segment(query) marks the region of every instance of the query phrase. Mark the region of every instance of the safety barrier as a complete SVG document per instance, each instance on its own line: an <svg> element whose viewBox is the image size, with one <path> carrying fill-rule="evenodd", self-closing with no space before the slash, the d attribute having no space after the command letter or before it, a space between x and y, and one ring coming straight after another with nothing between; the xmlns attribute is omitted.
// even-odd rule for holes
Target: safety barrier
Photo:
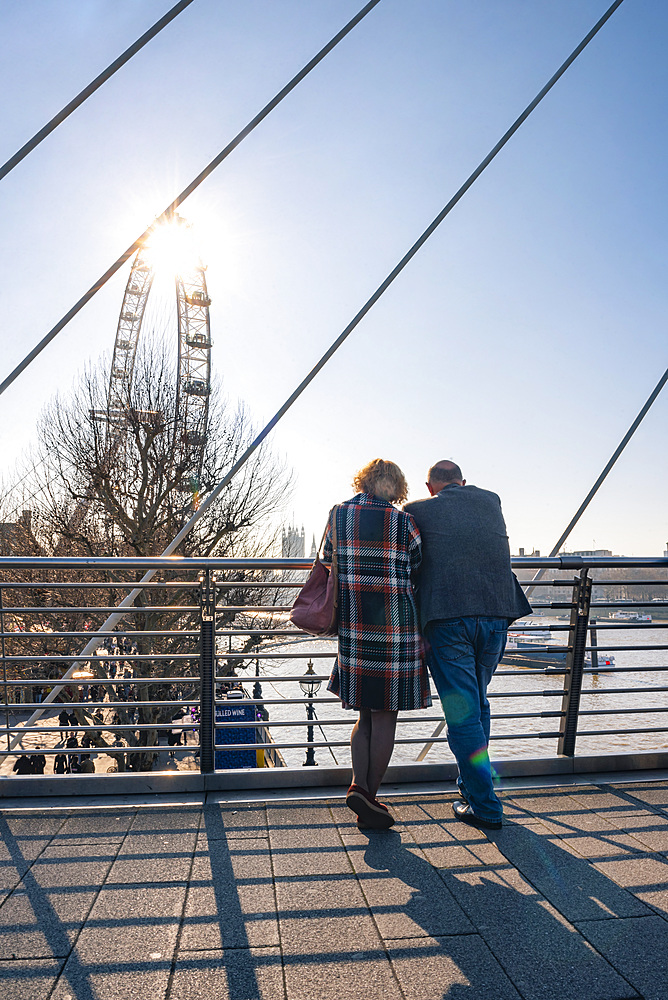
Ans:
<svg viewBox="0 0 668 1000"><path fill-rule="evenodd" d="M294 559L202 559L22 558L0 557L0 634L1 674L0 781L6 795L34 787L35 778L87 782L86 788L120 787L97 779L125 775L123 788L149 776L153 787L185 787L205 777L207 787L344 783L347 775L349 731L355 720L325 688L336 652L333 640L305 637L286 620L290 603L311 563ZM507 772L575 769L594 759L602 767L635 766L668 764L661 748L668 725L668 687L658 681L668 668L668 601L639 595L666 591L668 559L531 557L514 559L514 570L526 577L528 569L558 572L531 582L534 616L511 627L507 651L491 687L493 756L509 756L496 767ZM415 780L453 772L440 705L433 709L399 716L395 778ZM119 619L118 603L148 570L155 574ZM594 754L577 755L577 746L597 740ZM652 570L658 579L638 580L630 571ZM549 677L549 687L535 687L537 677Z"/></svg>

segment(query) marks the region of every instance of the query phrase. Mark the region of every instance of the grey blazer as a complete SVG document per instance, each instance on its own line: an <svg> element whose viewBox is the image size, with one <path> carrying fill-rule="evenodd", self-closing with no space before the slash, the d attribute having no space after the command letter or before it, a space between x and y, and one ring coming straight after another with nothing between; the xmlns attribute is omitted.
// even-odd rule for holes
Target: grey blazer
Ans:
<svg viewBox="0 0 668 1000"><path fill-rule="evenodd" d="M403 509L414 517L422 537L423 556L418 579L418 595L422 628L430 621L470 616L501 617L513 621L531 612L531 608L511 568L508 538L499 497L494 493L471 486L449 484L434 497L405 504Z"/></svg>

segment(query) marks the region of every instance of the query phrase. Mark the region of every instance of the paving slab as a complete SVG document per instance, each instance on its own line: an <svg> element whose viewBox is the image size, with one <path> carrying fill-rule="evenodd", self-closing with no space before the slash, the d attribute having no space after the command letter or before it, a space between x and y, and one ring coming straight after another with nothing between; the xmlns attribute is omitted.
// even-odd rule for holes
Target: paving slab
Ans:
<svg viewBox="0 0 668 1000"><path fill-rule="evenodd" d="M92 844L98 842L106 843L122 841L130 828L134 817L134 812L109 811L105 810L99 813L74 814L67 817L57 832L57 840L75 844L80 843Z"/></svg>
<svg viewBox="0 0 668 1000"><path fill-rule="evenodd" d="M198 830L201 821L202 813L202 805L185 806L142 809L137 810L132 821L131 832L153 833L160 835L166 835L170 833L183 834Z"/></svg>
<svg viewBox="0 0 668 1000"><path fill-rule="evenodd" d="M250 805L242 803L234 805L213 802L204 805L201 831L206 833L210 840L247 837L255 840L261 837L268 837L266 809L264 805Z"/></svg>
<svg viewBox="0 0 668 1000"><path fill-rule="evenodd" d="M382 950L366 951L359 950L333 956L313 954L309 955L284 956L286 992L289 1000L313 1000L318 997L324 1000L404 1000L404 996L387 956Z"/></svg>
<svg viewBox="0 0 668 1000"><path fill-rule="evenodd" d="M54 1000L120 1000L144 996L159 1000L165 997L185 899L185 888L147 886L142 890L134 889L131 893L105 888L100 892L87 923L70 953L61 978L53 995Z"/></svg>
<svg viewBox="0 0 668 1000"><path fill-rule="evenodd" d="M668 785L664 784L659 784L653 783L628 784L618 785L613 784L609 786L614 791L652 806L657 809L668 810Z"/></svg>
<svg viewBox="0 0 668 1000"><path fill-rule="evenodd" d="M5 1000L45 1000L50 995L54 982L57 978L65 962L52 959L31 959L5 962L0 961L0 996Z"/></svg>
<svg viewBox="0 0 668 1000"><path fill-rule="evenodd" d="M393 942L388 947L389 955L404 997L408 1000L521 1000L520 995L513 985L480 936L476 934L465 937L436 937L399 943Z"/></svg>
<svg viewBox="0 0 668 1000"><path fill-rule="evenodd" d="M356 952L379 953L383 951L380 935L369 911L357 879L351 874L347 876L305 876L301 878L276 879L277 909L282 946L285 955L297 960L311 961L318 956L347 956Z"/></svg>
<svg viewBox="0 0 668 1000"><path fill-rule="evenodd" d="M660 888L664 890L668 889L668 860L662 857L654 856L648 856L618 861L597 861L594 866L605 878L628 890L630 894L636 895L640 891Z"/></svg>
<svg viewBox="0 0 668 1000"><path fill-rule="evenodd" d="M155 1000L165 1000L171 968L171 960L151 959L140 961L121 958L122 950L113 958L99 963L82 959L75 946L48 1000L135 1000L139 997Z"/></svg>
<svg viewBox="0 0 668 1000"><path fill-rule="evenodd" d="M468 873L441 872L441 877L469 917L481 936L524 1000L571 1000L575 997L585 997L589 1000L627 1000L630 995L628 985L604 958L600 956L564 917L515 870L506 868L499 871L492 869Z"/></svg>
<svg viewBox="0 0 668 1000"><path fill-rule="evenodd" d="M647 908L637 899L606 877L601 877L600 870L561 848L559 840L546 835L540 825L534 827L506 824L502 830L489 835L508 862L545 897L560 912L570 921L620 916L640 916L648 914Z"/></svg>
<svg viewBox="0 0 668 1000"><path fill-rule="evenodd" d="M278 946L279 940L271 862L267 840L252 840L245 838L232 838L228 841L207 841L200 837L190 877L180 944L180 949L217 951L222 949Z"/></svg>
<svg viewBox="0 0 668 1000"><path fill-rule="evenodd" d="M276 947L226 950L181 951L175 965L173 976L168 993L168 1000L200 1000L205 997L209 1000L285 1000L286 995L280 949Z"/></svg>
<svg viewBox="0 0 668 1000"><path fill-rule="evenodd" d="M644 1000L665 1000L668 995L668 922L657 916L650 916L636 919L582 923L578 925L580 931L609 962L622 975Z"/></svg>
<svg viewBox="0 0 668 1000"><path fill-rule="evenodd" d="M92 905L113 862L113 854L90 855L88 849L80 845L65 847L48 847L2 906L0 913L0 959L66 957L87 918Z"/></svg>
<svg viewBox="0 0 668 1000"><path fill-rule="evenodd" d="M394 828L379 835L372 833L359 839L345 838L345 845L368 907L384 940L474 933L475 929L461 908L443 884L437 871L405 831L403 835Z"/></svg>
<svg viewBox="0 0 668 1000"><path fill-rule="evenodd" d="M145 836L131 832L122 843L108 877L110 882L121 883L142 883L149 877L153 883L170 882L186 882L189 878L197 837L196 831L180 835L172 835L160 837L153 834Z"/></svg>
<svg viewBox="0 0 668 1000"><path fill-rule="evenodd" d="M461 832L461 824L456 821L451 810L451 803L455 799L451 796L447 802L438 801L421 804L403 805L398 809L394 810L401 824L416 844L419 844L424 855L430 864L437 868L460 867L476 863L478 859L473 848L479 845L489 843L482 832L465 827L467 844L462 843L457 834Z"/></svg>
<svg viewBox="0 0 668 1000"><path fill-rule="evenodd" d="M270 844L275 877L283 877L308 873L312 875L349 874L351 869L329 806L325 803L309 803L305 805L293 804L288 806L267 805L267 817Z"/></svg>

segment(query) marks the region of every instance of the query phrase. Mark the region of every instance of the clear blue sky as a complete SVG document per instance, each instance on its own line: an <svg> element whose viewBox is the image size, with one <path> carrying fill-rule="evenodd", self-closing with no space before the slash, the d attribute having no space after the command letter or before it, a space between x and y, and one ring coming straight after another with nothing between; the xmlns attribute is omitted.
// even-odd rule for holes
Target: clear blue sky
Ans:
<svg viewBox="0 0 668 1000"><path fill-rule="evenodd" d="M661 0L627 0L274 432L272 444L297 470L294 517L318 534L329 506L349 496L352 472L375 455L401 464L417 499L429 464L445 456L460 462L469 481L501 494L513 547L550 549L666 366L666 178L668 5ZM200 233L212 299L213 364L229 395L245 399L259 424L269 418L432 218L607 7L605 0L410 0L385 0L184 205L183 212ZM362 4L356 0L197 0L0 185L3 309L1 367L3 377L171 199ZM0 161L4 160L170 6L169 0L24 0L0 6ZM660 554L668 538L666 443L667 395L660 398L570 541L568 548L603 547L625 554ZM53 390L66 390L83 363L111 350L127 269L115 278L0 399L0 468L5 476L31 439L36 415Z"/></svg>

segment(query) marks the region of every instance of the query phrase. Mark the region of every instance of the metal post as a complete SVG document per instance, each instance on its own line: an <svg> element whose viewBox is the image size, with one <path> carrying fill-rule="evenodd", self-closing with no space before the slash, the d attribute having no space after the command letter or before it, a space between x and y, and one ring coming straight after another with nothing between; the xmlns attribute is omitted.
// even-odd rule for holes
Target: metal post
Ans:
<svg viewBox="0 0 668 1000"><path fill-rule="evenodd" d="M314 718L314 710L312 701L313 695L308 696L309 700L306 709L307 719L309 723L307 727L307 743L312 744L314 740L314 726L311 724ZM315 754L313 746L308 746L306 752L306 758L303 766L316 766Z"/></svg>
<svg viewBox="0 0 668 1000"><path fill-rule="evenodd" d="M211 571L207 568L200 578L200 604L201 608L200 633L200 773L212 773L214 769L214 710L215 639L215 616L216 594Z"/></svg>
<svg viewBox="0 0 668 1000"><path fill-rule="evenodd" d="M587 635L588 629L592 582L586 568L581 570L580 576L574 578L568 649L562 703L562 717L560 723L560 734L558 742L558 755L574 756L577 731Z"/></svg>
<svg viewBox="0 0 668 1000"><path fill-rule="evenodd" d="M7 736L7 750L10 750L9 726L10 726L9 718L8 697L5 638L4 636L5 630L4 609L2 588L0 585L0 632L2 635L0 640L1 644L0 648L1 650L3 669L3 680L4 704L6 720Z"/></svg>

